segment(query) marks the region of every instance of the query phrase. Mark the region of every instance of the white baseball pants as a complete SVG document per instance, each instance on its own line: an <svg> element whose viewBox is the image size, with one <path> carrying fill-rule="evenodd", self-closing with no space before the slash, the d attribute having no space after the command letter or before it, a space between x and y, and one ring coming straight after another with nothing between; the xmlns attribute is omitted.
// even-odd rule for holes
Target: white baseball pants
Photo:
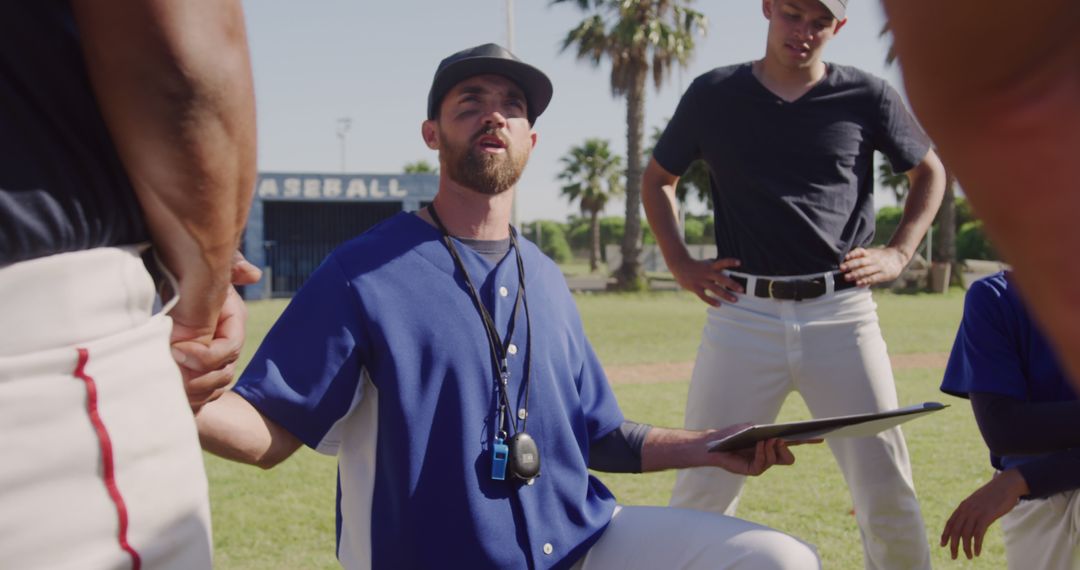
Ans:
<svg viewBox="0 0 1080 570"><path fill-rule="evenodd" d="M1008 569L1013 570L1074 570L1080 567L1080 494L1076 490L1053 495L1047 498L1020 502L1001 519Z"/></svg>
<svg viewBox="0 0 1080 570"><path fill-rule="evenodd" d="M24 569L203 569L211 567L211 541L207 482L193 418L169 346L171 318L153 313L154 285L135 248L100 248L13 264L0 270L0 508L0 567Z"/></svg>
<svg viewBox="0 0 1080 570"><path fill-rule="evenodd" d="M573 570L817 570L821 567L813 547L787 534L747 521L713 513L667 507L621 506L616 509L611 522L599 540L575 566Z"/></svg>
<svg viewBox="0 0 1080 570"><path fill-rule="evenodd" d="M828 294L811 300L785 301L740 295L737 303L710 308L691 381L685 419L687 429L718 428L741 422L773 423L787 394L798 390L814 417L821 417L881 411L898 407L894 380L870 290L856 288L833 293L830 286ZM828 442L850 490L863 541L866 569L930 569L929 546L913 484L907 449L899 427L871 438L831 438ZM734 515L744 478L718 469L699 468L679 471L670 505Z"/></svg>

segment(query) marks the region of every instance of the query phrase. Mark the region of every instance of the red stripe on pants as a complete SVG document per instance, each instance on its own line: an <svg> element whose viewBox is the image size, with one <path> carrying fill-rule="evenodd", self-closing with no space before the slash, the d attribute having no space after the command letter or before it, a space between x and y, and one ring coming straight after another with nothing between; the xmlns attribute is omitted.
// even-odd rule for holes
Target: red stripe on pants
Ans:
<svg viewBox="0 0 1080 570"><path fill-rule="evenodd" d="M74 375L85 383L87 394L87 412L98 438L102 456L103 472L103 478L108 492L116 507L119 521L118 541L121 549L128 553L132 560L133 570L139 570L141 566L141 560L137 551L129 545L127 538L128 515L124 501L116 483L114 470L112 446L108 432L99 414L97 402L97 388L94 380L84 372L85 366L90 356L86 348L78 348L79 360Z"/></svg>

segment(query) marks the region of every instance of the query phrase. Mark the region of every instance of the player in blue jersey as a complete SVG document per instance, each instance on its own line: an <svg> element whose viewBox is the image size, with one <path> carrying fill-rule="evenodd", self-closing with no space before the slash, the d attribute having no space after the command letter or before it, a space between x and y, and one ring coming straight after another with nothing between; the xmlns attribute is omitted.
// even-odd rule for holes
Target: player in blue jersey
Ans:
<svg viewBox="0 0 1080 570"><path fill-rule="evenodd" d="M1069 569L1080 567L1080 495L1080 400L1047 340L1029 314L1010 273L1001 273L976 281L967 293L963 317L941 387L944 392L970 400L979 428L990 451L990 463L997 472L991 480L960 503L946 524L941 537L941 546L949 546L954 559L961 544L968 559L979 554L986 529L1001 517L1009 568Z"/></svg>
<svg viewBox="0 0 1080 570"><path fill-rule="evenodd" d="M818 568L813 548L785 534L734 518L669 508L623 507L589 470L642 471L709 465L749 475L795 460L784 443L774 439L738 453L707 453L706 442L721 433L662 429L626 422L586 337L573 299L556 265L508 226L515 185L538 138L531 126L549 103L553 86L544 74L493 43L461 51L442 61L435 75L422 128L425 143L440 154L440 188L431 205L417 213L401 213L335 250L304 285L269 333L233 391L203 408L197 418L205 449L225 457L266 467L280 463L302 444L339 458L337 557L346 568L753 568Z"/></svg>

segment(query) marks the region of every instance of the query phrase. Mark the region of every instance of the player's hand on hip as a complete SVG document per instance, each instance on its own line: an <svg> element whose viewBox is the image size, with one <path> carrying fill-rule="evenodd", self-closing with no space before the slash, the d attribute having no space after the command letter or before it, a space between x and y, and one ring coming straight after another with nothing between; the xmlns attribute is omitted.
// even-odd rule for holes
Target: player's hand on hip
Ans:
<svg viewBox="0 0 1080 570"><path fill-rule="evenodd" d="M172 337L172 353L180 368L189 402L195 411L203 405L220 397L233 379L235 374L235 363L243 347L246 333L247 307L234 288L229 287L219 315L213 337L208 344L190 338L186 333L183 326L175 322ZM231 282L235 285L248 285L257 283L263 273L238 251L234 255L231 270Z"/></svg>
<svg viewBox="0 0 1080 570"><path fill-rule="evenodd" d="M867 287L877 284L891 281L899 277L909 260L908 256L895 247L887 247L865 248L860 247L853 250L847 254L839 269L847 281L853 282L860 287Z"/></svg>
<svg viewBox="0 0 1080 570"><path fill-rule="evenodd" d="M969 560L980 555L983 541L986 531L993 522L1013 509L1020 497L1028 493L1027 483L1015 468L1007 470L996 476L961 502L947 521L940 539L940 546L949 547L952 559L957 559L959 547L962 543L965 555Z"/></svg>
<svg viewBox="0 0 1080 570"><path fill-rule="evenodd" d="M180 368L189 402L195 410L220 396L232 381L235 373L235 361L238 359L244 343L247 312L243 301L235 290L230 287L220 313L213 339L207 344L197 341L179 340L172 343L172 353Z"/></svg>
<svg viewBox="0 0 1080 570"><path fill-rule="evenodd" d="M734 293L744 293L743 288L726 274L725 270L740 266L740 260L732 258L725 258L712 261L697 260L689 257L676 266L669 267L673 275L681 287L693 293L706 303L712 306L719 306L723 300L730 303L738 302Z"/></svg>
<svg viewBox="0 0 1080 570"><path fill-rule="evenodd" d="M235 251L233 257L231 271L231 283L234 285L251 285L256 283L261 279L262 271L256 266L250 263L240 251Z"/></svg>

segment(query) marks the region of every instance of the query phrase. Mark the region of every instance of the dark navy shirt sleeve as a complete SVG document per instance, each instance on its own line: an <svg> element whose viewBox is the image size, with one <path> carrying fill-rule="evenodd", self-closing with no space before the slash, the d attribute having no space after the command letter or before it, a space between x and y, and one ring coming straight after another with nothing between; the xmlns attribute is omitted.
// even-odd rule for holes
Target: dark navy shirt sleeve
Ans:
<svg viewBox="0 0 1080 570"><path fill-rule="evenodd" d="M330 428L358 402L362 363L360 358L363 336L359 324L359 303L335 256L330 256L313 274L297 294L269 332L234 389L264 415L279 424L311 448L318 448Z"/></svg>
<svg viewBox="0 0 1080 570"><path fill-rule="evenodd" d="M698 82L694 81L681 98L674 115L664 130L653 151L653 156L659 165L672 174L680 177L693 161L701 158L700 143L698 129L701 119L696 103Z"/></svg>
<svg viewBox="0 0 1080 570"><path fill-rule="evenodd" d="M1055 494L1080 488L1080 450L1073 449L1055 454L1021 465L1017 467L1028 486L1029 494L1024 498L1033 499L1045 498Z"/></svg>
<svg viewBox="0 0 1080 570"><path fill-rule="evenodd" d="M945 372L941 390L952 395L966 398L970 392L987 392L1025 400L1027 383L1019 353L1019 341L1015 335L1015 328L1007 322L1008 317L1003 310L1003 305L998 298L1002 293L981 279L972 284L966 295L962 319Z"/></svg>
<svg viewBox="0 0 1080 570"><path fill-rule="evenodd" d="M888 158L895 172L902 173L909 171L921 162L930 148L930 140L906 107L895 89L883 80L878 79L882 91L879 108L879 124L874 142L876 148Z"/></svg>
<svg viewBox="0 0 1080 570"><path fill-rule="evenodd" d="M996 455L1032 455L1049 453L1080 446L1080 400L1045 402L1032 402L990 393L972 392L970 396L972 407L982 435L992 453Z"/></svg>

